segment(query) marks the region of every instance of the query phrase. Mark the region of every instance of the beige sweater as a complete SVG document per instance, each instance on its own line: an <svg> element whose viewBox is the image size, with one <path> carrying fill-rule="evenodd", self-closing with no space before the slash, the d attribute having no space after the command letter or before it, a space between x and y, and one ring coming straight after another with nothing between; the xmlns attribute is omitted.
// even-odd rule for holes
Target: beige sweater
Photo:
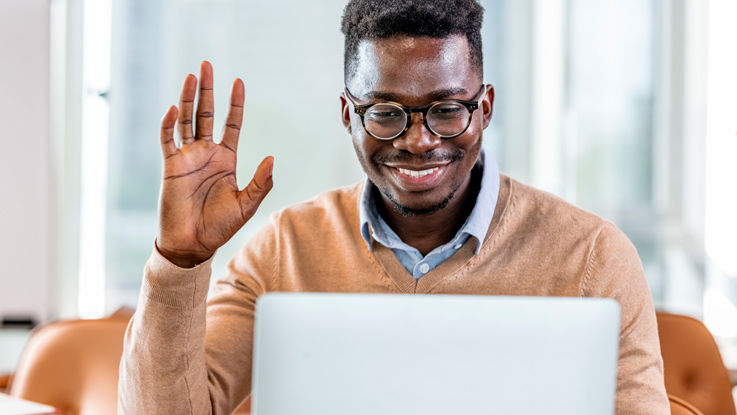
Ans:
<svg viewBox="0 0 737 415"><path fill-rule="evenodd" d="M305 291L602 297L612 297L620 303L622 312L616 405L618 414L669 414L653 305L636 250L623 233L614 226L551 195L501 176L499 200L481 251L475 256L471 242L417 281L400 265L391 250L376 243L371 253L359 231L358 201L362 184L318 195L314 200L285 209L274 216L230 262L227 275L218 281L208 301L210 261L191 269L182 269L168 262L155 249L146 266L138 308L126 334L124 354L120 367L119 412L127 414L229 414L249 395L250 387L253 319L256 297L268 291Z"/></svg>

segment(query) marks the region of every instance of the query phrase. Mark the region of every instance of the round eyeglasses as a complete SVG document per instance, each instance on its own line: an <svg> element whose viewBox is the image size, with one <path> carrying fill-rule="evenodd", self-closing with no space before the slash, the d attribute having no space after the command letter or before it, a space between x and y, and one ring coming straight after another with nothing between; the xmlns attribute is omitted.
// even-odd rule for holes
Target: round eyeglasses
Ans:
<svg viewBox="0 0 737 415"><path fill-rule="evenodd" d="M486 90L486 85L482 85L479 91L472 100L444 100L436 101L424 106L408 107L395 102L381 102L363 105L357 104L354 96L345 87L345 94L354 106L354 112L361 117L362 124L367 134L379 140L391 140L404 134L411 127L411 114L415 112L422 113L425 127L434 135L447 139L456 137L464 133L471 124L473 112L479 108L479 101L483 96Z"/></svg>

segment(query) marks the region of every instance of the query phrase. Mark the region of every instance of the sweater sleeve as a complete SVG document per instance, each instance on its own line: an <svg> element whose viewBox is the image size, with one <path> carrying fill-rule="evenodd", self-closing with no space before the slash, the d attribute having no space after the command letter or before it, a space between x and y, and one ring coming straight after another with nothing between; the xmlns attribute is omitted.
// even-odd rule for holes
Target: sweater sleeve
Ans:
<svg viewBox="0 0 737 415"><path fill-rule="evenodd" d="M616 414L639 415L670 414L670 408L664 385L663 369L655 313L650 293L636 249L624 234L608 222L600 231L591 250L581 289L584 296L613 298L619 302L621 309L621 317L616 402Z"/></svg>
<svg viewBox="0 0 737 415"><path fill-rule="evenodd" d="M124 351L120 366L118 412L124 414L231 414L250 393L251 361L254 310L256 298L264 292L266 284L273 280L275 244L273 226L268 226L256 234L249 242L229 263L226 276L216 282L209 301L207 297L211 270L211 260L190 269L179 268L167 260L155 249L146 265L137 310L127 329L124 342Z"/></svg>

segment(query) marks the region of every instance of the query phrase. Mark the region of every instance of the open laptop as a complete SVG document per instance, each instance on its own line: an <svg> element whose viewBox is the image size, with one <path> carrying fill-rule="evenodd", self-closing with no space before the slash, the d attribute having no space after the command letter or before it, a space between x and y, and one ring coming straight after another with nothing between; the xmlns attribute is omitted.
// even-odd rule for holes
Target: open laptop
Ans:
<svg viewBox="0 0 737 415"><path fill-rule="evenodd" d="M252 408L254 415L463 414L528 414L605 415L614 413L619 325L619 305L611 299L437 295L336 294L317 293L270 293L259 298L256 308Z"/></svg>

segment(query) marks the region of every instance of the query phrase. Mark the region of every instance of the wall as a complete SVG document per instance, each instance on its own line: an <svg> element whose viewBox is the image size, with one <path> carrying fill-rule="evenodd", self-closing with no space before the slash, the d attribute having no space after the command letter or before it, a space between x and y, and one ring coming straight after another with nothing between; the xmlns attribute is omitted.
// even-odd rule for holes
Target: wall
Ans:
<svg viewBox="0 0 737 415"><path fill-rule="evenodd" d="M50 270L52 194L49 153L49 0L0 0L0 91L0 246L0 317L31 316L37 319L45 319L48 314Z"/></svg>

